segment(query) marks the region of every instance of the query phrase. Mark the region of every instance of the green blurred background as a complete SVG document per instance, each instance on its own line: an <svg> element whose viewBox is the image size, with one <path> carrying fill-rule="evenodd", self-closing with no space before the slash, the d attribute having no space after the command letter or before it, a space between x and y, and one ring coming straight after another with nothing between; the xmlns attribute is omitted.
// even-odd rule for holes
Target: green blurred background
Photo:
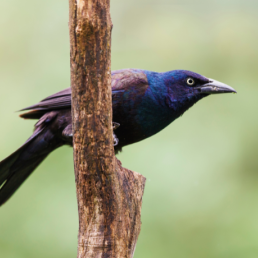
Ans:
<svg viewBox="0 0 258 258"><path fill-rule="evenodd" d="M135 254L136 258L174 257L181 258L258 258L258 121L257 117L258 75L258 2L242 0L208 0L204 1L190 0L133 0L127 1L111 0L114 27L112 45L112 69L137 68L159 71L178 69L188 69L231 85L239 94L211 96L201 101L175 122L157 135L140 143L125 148L118 156L124 166L143 174L147 179L142 212L142 228ZM35 121L23 121L14 111L35 103L44 98L69 86L69 46L68 23L68 1L58 0L37 1L33 0L1 0L0 5L0 119L1 123L0 144L0 159L4 158L20 146L30 135ZM47 257L64 258L76 257L78 221L72 158L72 148L64 147L51 154L18 191L13 198L0 208L0 258L43 258Z"/></svg>

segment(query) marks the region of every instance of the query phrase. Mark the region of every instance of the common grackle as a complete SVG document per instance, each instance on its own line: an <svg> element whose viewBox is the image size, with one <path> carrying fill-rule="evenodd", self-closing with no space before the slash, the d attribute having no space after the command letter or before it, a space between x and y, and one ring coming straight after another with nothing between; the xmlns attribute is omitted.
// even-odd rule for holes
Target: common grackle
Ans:
<svg viewBox="0 0 258 258"><path fill-rule="evenodd" d="M122 147L142 140L155 134L164 128L181 115L198 101L203 98L211 94L236 92L234 89L224 84L189 71L181 70L177 70L161 73L135 69L126 69L112 72L112 90L113 120L121 125L115 131L117 141L114 147L116 152L121 151ZM28 119L39 119L35 126L34 134L21 147L8 157L0 162L0 205L7 201L18 188L33 171L47 156L52 151L61 146L66 144L72 146L72 138L73 134L72 130L71 107L71 89L68 88L49 97L36 104L21 110L21 111L30 110L29 112L19 115L23 118Z"/></svg>

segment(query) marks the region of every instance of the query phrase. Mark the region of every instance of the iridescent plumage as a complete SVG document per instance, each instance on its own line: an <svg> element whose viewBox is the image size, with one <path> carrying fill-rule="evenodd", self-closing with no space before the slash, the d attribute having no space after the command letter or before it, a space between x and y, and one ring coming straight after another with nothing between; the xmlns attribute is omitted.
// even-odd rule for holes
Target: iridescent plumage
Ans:
<svg viewBox="0 0 258 258"><path fill-rule="evenodd" d="M214 93L234 92L235 90L224 84L214 81L195 73L188 71L178 70L161 73L152 72L144 70L130 69L126 69L112 72L112 92L113 114L113 121L121 125L114 131L118 139L118 144L114 147L116 152L121 151L122 147L142 140L155 134L164 128L181 115L198 101L204 97ZM27 119L39 119L35 126L35 130L32 136L19 149L4 160L0 162L0 205L2 205L17 189L50 152L59 147L66 144L72 146L72 138L73 134L72 130L71 107L71 89L69 88L48 97L36 104L24 109L29 111L20 116ZM191 81L189 84L189 77Z"/></svg>

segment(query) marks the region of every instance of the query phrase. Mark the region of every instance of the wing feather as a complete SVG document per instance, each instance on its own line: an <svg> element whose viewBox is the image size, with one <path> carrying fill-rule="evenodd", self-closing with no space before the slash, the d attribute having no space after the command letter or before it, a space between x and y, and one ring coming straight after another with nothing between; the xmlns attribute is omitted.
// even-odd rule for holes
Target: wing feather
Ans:
<svg viewBox="0 0 258 258"><path fill-rule="evenodd" d="M144 93L148 85L148 81L146 75L142 70L128 69L113 71L112 74L112 79L111 83L112 89L112 96L116 103L116 98L120 98L121 94L125 91L130 91L130 88L138 88L138 90L134 92L139 92L140 88ZM19 116L23 118L38 119L47 112L60 109L71 109L71 88L67 88L44 99L38 103L25 108L19 111L31 110L30 112L24 113Z"/></svg>

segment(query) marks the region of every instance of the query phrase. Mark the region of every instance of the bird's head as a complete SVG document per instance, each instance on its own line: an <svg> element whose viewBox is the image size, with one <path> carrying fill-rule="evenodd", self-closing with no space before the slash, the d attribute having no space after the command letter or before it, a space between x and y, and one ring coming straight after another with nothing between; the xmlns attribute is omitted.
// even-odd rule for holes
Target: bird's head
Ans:
<svg viewBox="0 0 258 258"><path fill-rule="evenodd" d="M231 87L225 84L215 80L207 78L203 76L196 73L184 70L176 70L168 72L162 74L164 84L166 85L167 93L166 103L170 108L174 110L187 109L199 100L206 96L213 94L228 93L236 93L236 91Z"/></svg>

